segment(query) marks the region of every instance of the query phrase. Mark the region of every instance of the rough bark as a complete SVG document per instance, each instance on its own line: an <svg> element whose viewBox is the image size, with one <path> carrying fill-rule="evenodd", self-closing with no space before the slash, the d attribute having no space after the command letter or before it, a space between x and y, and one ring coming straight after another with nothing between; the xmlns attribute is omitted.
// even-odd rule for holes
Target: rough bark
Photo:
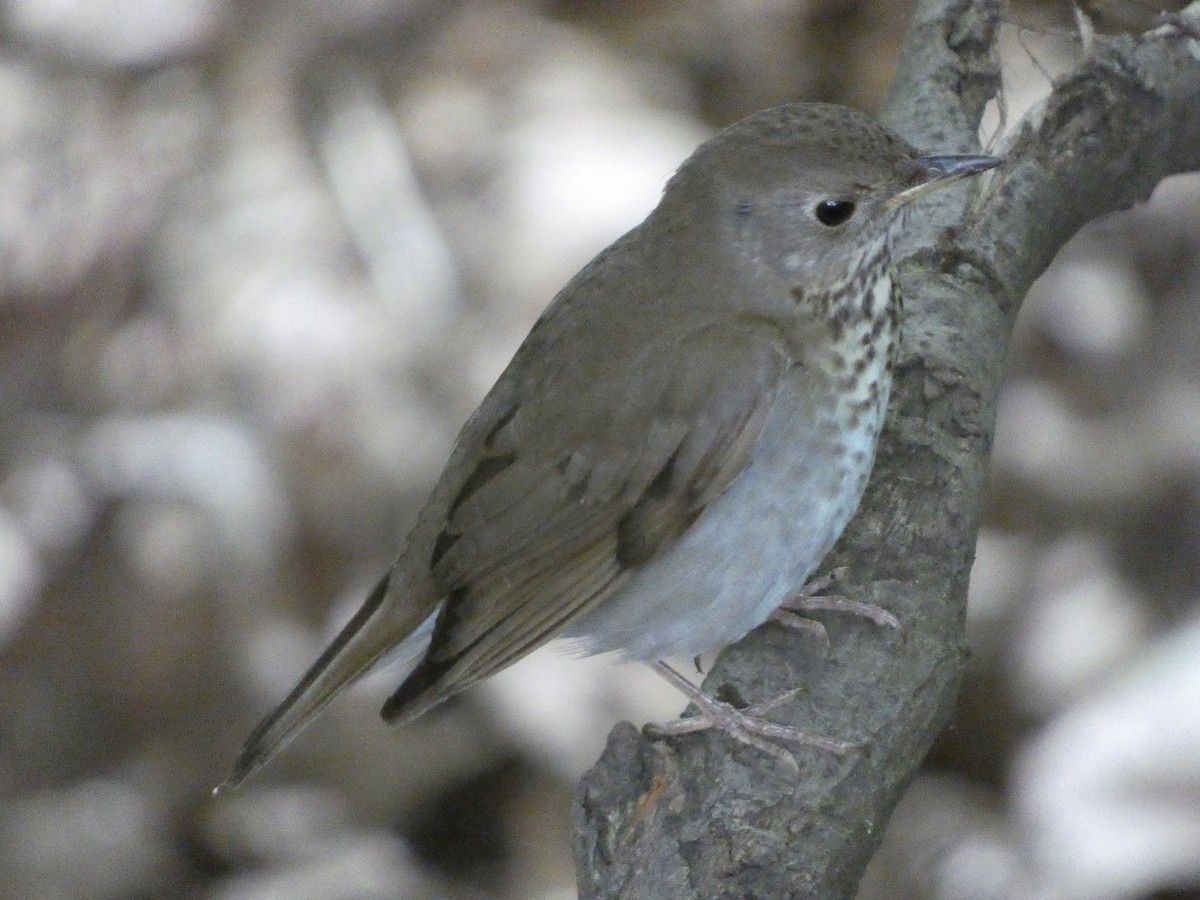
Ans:
<svg viewBox="0 0 1200 900"><path fill-rule="evenodd" d="M772 717L818 733L861 742L862 750L842 758L803 748L794 752L799 773L714 731L663 741L650 740L626 723L613 730L602 758L579 785L574 811L574 839L581 898L851 898L891 811L952 711L965 664L965 606L1004 354L1020 301L1063 244L1088 220L1144 200L1164 176L1200 168L1200 4L1194 3L1176 20L1139 36L1102 40L1017 132L1002 168L984 182L965 186L914 214L900 250L906 344L871 485L859 513L826 565L850 565L848 594L892 610L905 624L900 635L859 620L825 615L832 648L768 624L722 654L705 681L710 692L731 684L748 703L764 702L802 683L807 694L779 708ZM916 13L884 119L920 147L947 153L977 148L978 122L999 84L994 48L998 2L926 0Z"/></svg>

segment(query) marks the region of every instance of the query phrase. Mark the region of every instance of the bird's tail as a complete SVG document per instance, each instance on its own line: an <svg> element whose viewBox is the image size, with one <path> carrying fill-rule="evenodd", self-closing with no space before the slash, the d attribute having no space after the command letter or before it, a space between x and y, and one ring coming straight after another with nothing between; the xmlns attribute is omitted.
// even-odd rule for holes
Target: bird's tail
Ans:
<svg viewBox="0 0 1200 900"><path fill-rule="evenodd" d="M344 689L386 658L406 671L414 668L427 647L436 611L420 610L417 604L384 603L392 589L393 570L383 577L362 606L286 697L254 730L247 739L227 780L217 788L217 792L237 786L274 756Z"/></svg>

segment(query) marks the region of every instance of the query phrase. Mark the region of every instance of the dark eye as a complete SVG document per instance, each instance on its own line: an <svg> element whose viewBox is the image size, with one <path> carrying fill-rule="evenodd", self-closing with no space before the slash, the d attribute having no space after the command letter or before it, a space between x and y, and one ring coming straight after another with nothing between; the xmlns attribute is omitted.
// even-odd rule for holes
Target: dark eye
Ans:
<svg viewBox="0 0 1200 900"><path fill-rule="evenodd" d="M822 224L829 227L835 227L844 223L854 214L856 207L855 202L842 200L823 200L817 204L815 211L816 218Z"/></svg>

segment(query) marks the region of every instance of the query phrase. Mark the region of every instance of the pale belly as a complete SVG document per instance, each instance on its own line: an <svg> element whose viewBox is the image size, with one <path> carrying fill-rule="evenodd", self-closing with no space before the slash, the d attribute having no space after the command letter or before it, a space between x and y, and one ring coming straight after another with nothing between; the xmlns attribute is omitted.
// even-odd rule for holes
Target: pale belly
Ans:
<svg viewBox="0 0 1200 900"><path fill-rule="evenodd" d="M748 467L722 496L713 501L675 546L640 570L622 590L567 629L563 636L576 639L586 653L618 651L627 659L651 661L671 656L693 656L733 642L767 619L776 607L805 583L832 547L857 508L870 472L887 397L886 378L855 427L835 427L833 408L817 416L796 385L785 383ZM845 422L844 403L837 414Z"/></svg>

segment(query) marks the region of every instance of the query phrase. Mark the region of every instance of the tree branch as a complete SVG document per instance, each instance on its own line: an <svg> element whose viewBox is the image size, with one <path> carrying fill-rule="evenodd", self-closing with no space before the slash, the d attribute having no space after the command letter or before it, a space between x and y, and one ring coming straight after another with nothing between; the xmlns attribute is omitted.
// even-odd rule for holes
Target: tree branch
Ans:
<svg viewBox="0 0 1200 900"><path fill-rule="evenodd" d="M851 897L895 804L953 710L965 660L965 600L1005 349L1020 300L1060 247L1088 220L1145 198L1163 176L1200 167L1200 3L1194 3L1177 23L1098 45L1075 73L1058 84L1037 120L1023 124L1002 167L968 207L970 184L914 213L897 258L906 307L903 354L871 485L859 513L826 565L850 565L850 595L888 608L906 624L902 637L857 620L826 616L832 650L768 624L721 655L705 683L709 692L731 683L749 703L764 702L801 683L809 689L804 699L780 707L777 719L818 733L862 742L864 750L840 759L813 750L797 749L798 776L768 755L737 745L719 732L651 742L626 723L614 729L599 763L581 780L574 811L575 846L581 898ZM884 119L919 146L933 151L973 148L984 105L997 92L998 76L993 54L998 3L930 0L917 10Z"/></svg>

